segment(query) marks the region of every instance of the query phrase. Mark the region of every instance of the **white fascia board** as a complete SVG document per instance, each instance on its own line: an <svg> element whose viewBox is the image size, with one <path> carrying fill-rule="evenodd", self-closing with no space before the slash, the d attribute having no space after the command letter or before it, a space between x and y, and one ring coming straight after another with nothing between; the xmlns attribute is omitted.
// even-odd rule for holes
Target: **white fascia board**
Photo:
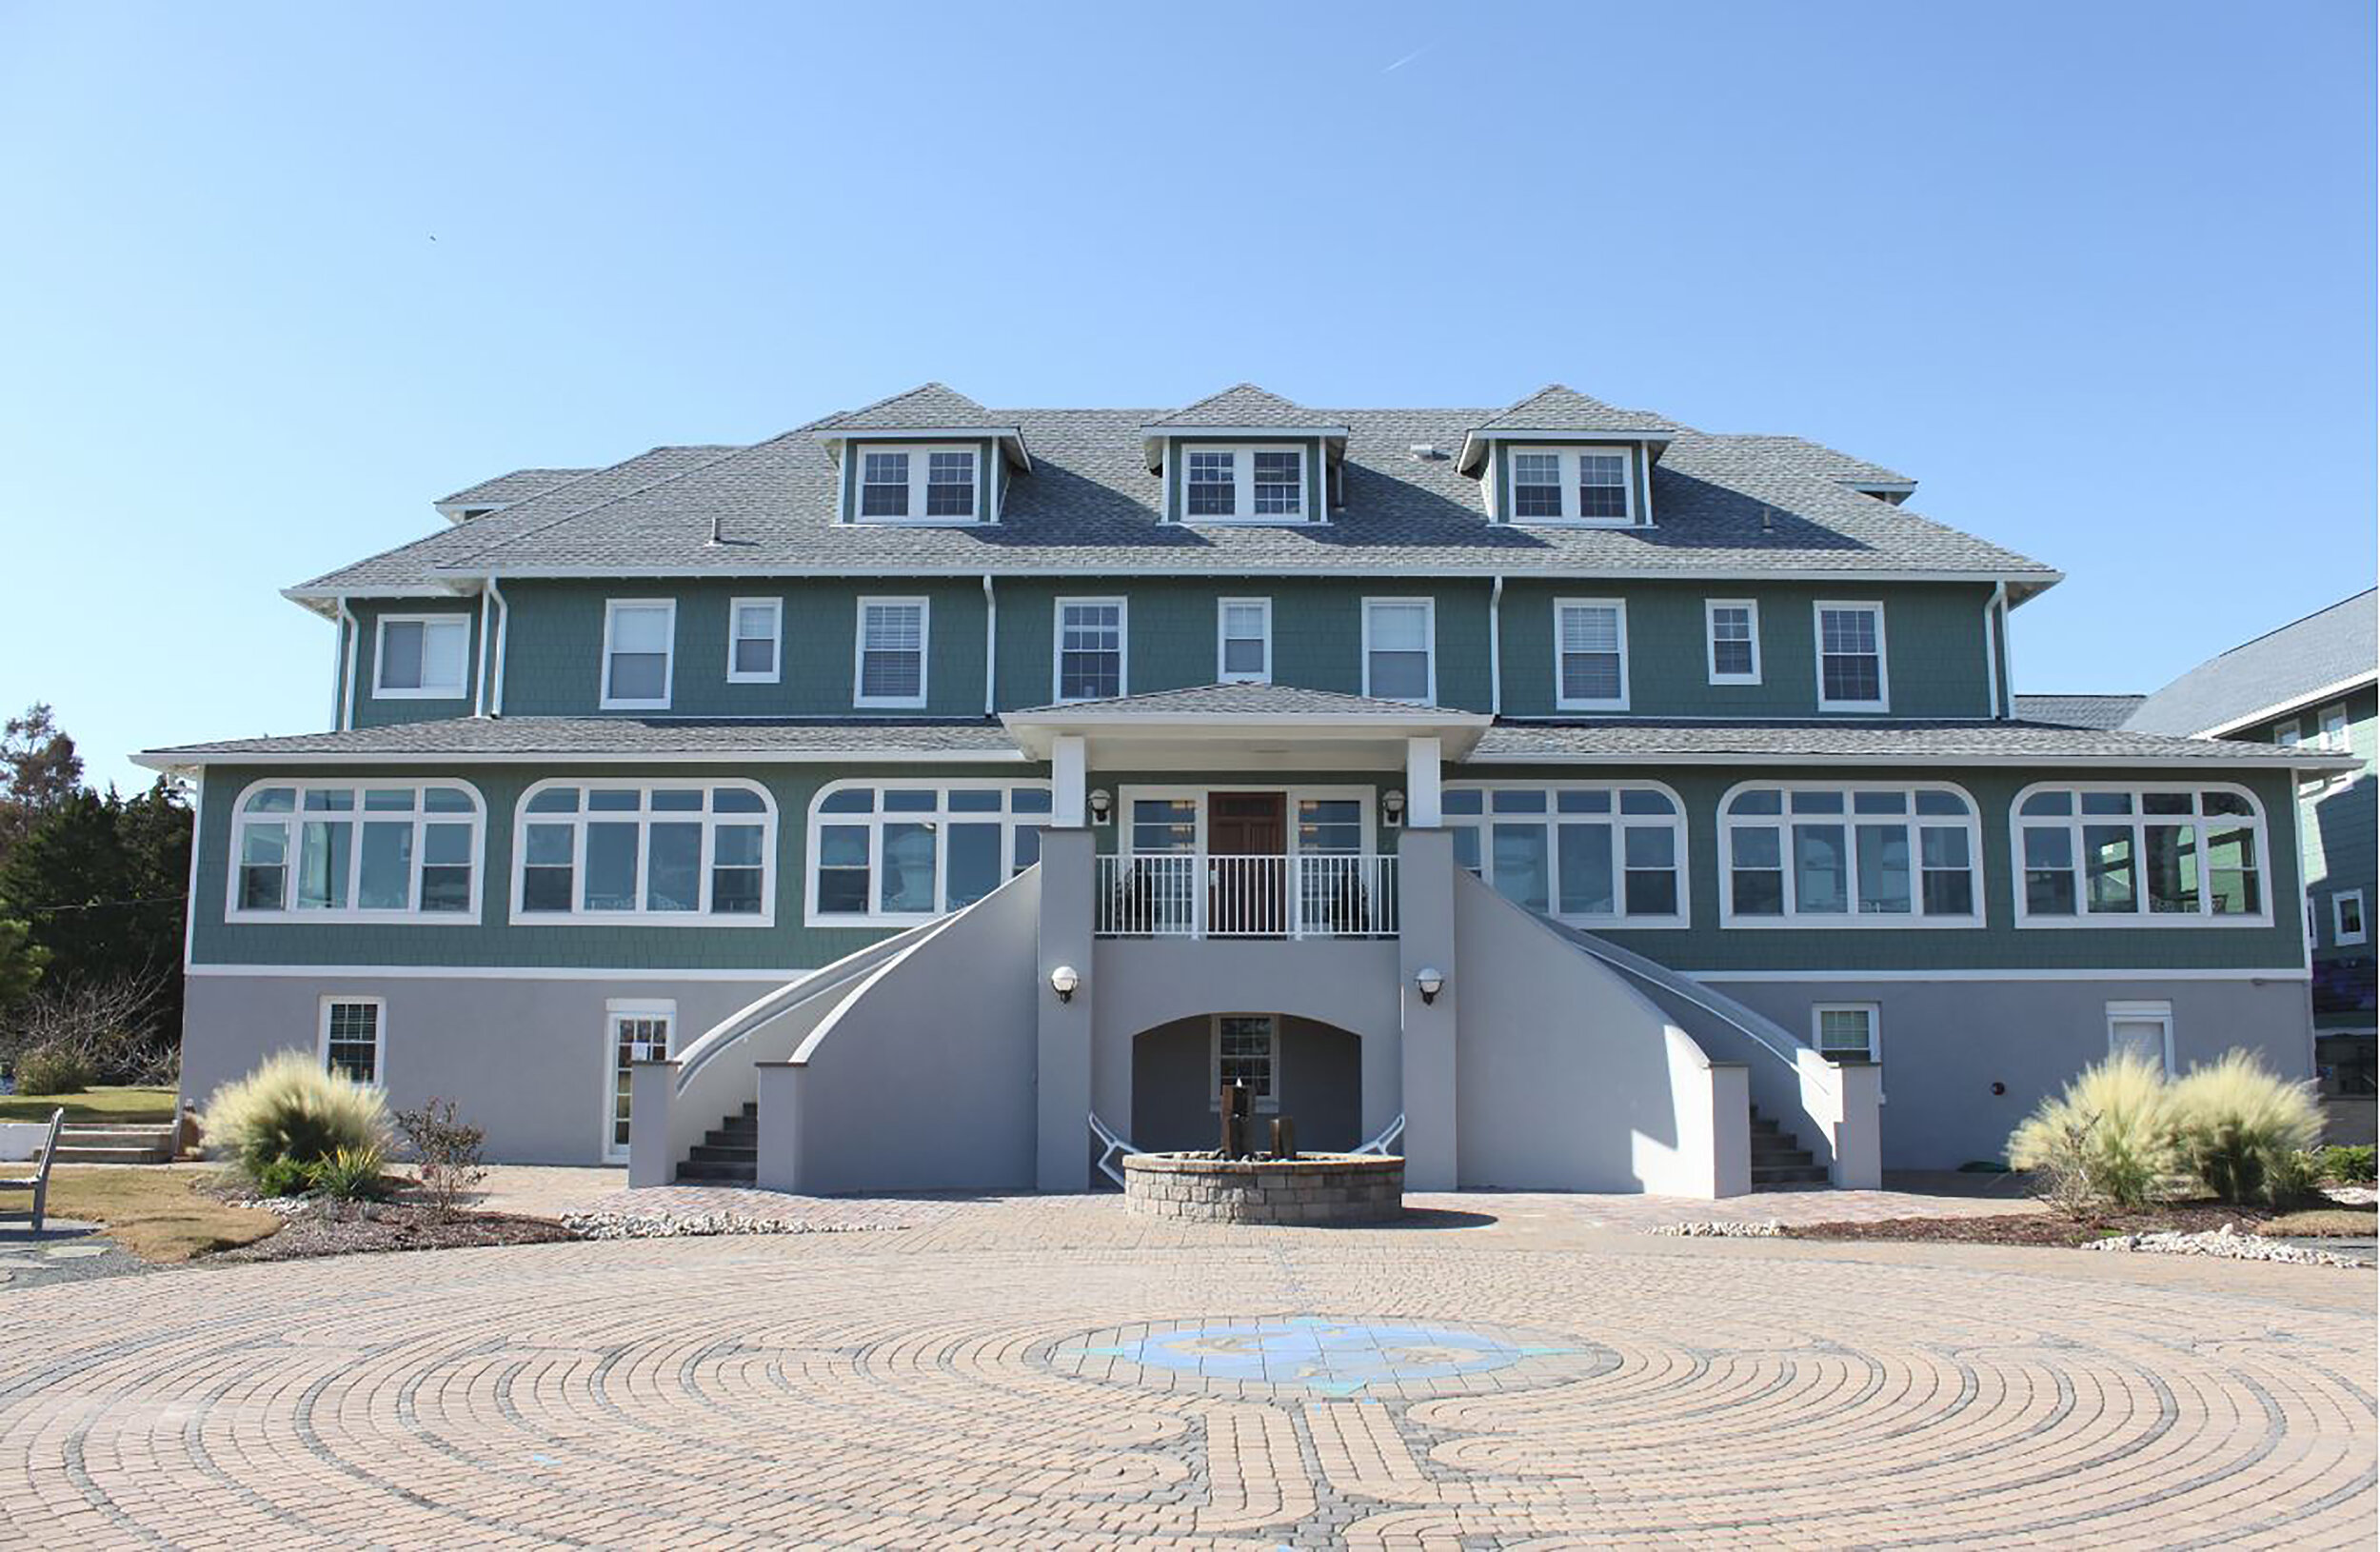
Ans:
<svg viewBox="0 0 2380 1552"><path fill-rule="evenodd" d="M369 980L539 980L609 983L624 981L657 982L745 982L782 985L811 972L806 969L766 970L702 968L582 968L569 966L287 965L220 963L188 965L185 972L190 976Z"/></svg>
<svg viewBox="0 0 2380 1552"><path fill-rule="evenodd" d="M1676 973L1707 983L1835 983L1847 985L1909 982L2070 982L2151 983L2179 981L2216 981L2288 982L2309 980L2309 972L2298 966L2262 968L2058 969L1944 968L1885 970L1771 969L1682 970Z"/></svg>
<svg viewBox="0 0 2380 1552"><path fill-rule="evenodd" d="M1498 427L1468 430L1456 460L1457 472L1468 473L1477 464L1474 451L1483 454L1486 448L1495 442L1539 443L1629 443L1665 449L1680 434L1673 430L1623 430L1610 429L1558 430Z"/></svg>
<svg viewBox="0 0 2380 1552"><path fill-rule="evenodd" d="M1556 564L1538 567L1516 567L1508 556L1496 556L1474 566L1398 566L1348 567L1342 560L1335 567L1239 564L1184 571L1179 564L1115 565L1076 562L1064 565L1011 567L993 571L997 578L1061 578L1160 577L1167 578L1296 577L1324 580L1386 576L1490 581L1497 574L1610 582L1715 581L1749 585L1783 581L1823 581L1845 587L1907 583L1965 583L2044 588L2065 579L2065 573L2052 570L1934 569L1849 570L1838 567L1666 567L1619 569ZM500 580L702 580L881 577L979 578L985 573L981 564L914 566L844 562L829 565L638 567L570 566L502 567L492 573ZM347 589L347 597L382 596L388 589ZM1319 526L1282 523L1263 525L1268 529ZM484 567L473 572L473 581L489 573Z"/></svg>
<svg viewBox="0 0 2380 1552"><path fill-rule="evenodd" d="M1473 754L1463 763L1469 766L1583 765L1588 766L2002 766L2027 768L2105 768L2130 770L2167 768L2257 770L2313 768L2312 761L2281 761L2252 757L2149 754L2119 756L2075 756L2052 753L2027 754L1815 753L1783 751L1736 751L1733 752L1620 753L1596 754L1573 752ZM2360 763L2350 757L2330 756L2321 768L2359 768Z"/></svg>
<svg viewBox="0 0 2380 1552"><path fill-rule="evenodd" d="M2302 711L2316 703L2330 700L2380 680L2380 670L2364 670L2341 680L2323 685L2197 731L2191 735L2197 737L2221 737L2264 721L2272 720L2293 711Z"/></svg>
<svg viewBox="0 0 2380 1552"><path fill-rule="evenodd" d="M295 602L334 601L341 598L353 599L384 598L446 599L461 596L473 596L479 590L480 579L475 575L469 578L458 577L454 581L432 584L394 584L333 587L298 586L281 589L281 596Z"/></svg>
<svg viewBox="0 0 2380 1552"><path fill-rule="evenodd" d="M861 763L968 764L1010 765L1034 763L1023 751L1015 749L941 750L855 748L823 750L724 749L717 751L627 751L561 752L533 750L449 752L297 751L293 752L149 751L129 756L132 764L164 773L192 770L210 766L322 766L510 765L558 766L600 764L627 766L792 765Z"/></svg>
<svg viewBox="0 0 2380 1552"><path fill-rule="evenodd" d="M1013 452L1015 462L1029 474L1032 463L1020 426L985 426L970 428L838 428L813 432L813 437L839 459L842 444L854 441L977 441L990 438Z"/></svg>

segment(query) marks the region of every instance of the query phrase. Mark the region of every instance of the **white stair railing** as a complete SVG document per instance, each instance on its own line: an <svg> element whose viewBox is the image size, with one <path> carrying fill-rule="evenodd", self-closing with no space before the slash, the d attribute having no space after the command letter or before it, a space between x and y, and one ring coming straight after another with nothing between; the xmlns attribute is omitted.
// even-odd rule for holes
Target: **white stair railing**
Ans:
<svg viewBox="0 0 2380 1552"><path fill-rule="evenodd" d="M1102 855L1095 860L1095 932L1100 936L1216 938L1390 937L1398 931L1396 857L1349 854L1254 855L1161 854Z"/></svg>

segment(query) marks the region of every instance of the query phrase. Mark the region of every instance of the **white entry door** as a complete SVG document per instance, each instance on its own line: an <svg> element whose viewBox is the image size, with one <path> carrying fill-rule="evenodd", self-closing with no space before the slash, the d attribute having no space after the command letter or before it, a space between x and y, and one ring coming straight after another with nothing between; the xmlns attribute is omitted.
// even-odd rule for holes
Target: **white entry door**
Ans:
<svg viewBox="0 0 2380 1552"><path fill-rule="evenodd" d="M606 1100L605 1155L609 1161L622 1162L628 1158L632 1068L635 1062L666 1059L671 1051L675 1024L675 1003L656 1000L613 1000L607 1003L606 1020L607 1045L610 1052Z"/></svg>

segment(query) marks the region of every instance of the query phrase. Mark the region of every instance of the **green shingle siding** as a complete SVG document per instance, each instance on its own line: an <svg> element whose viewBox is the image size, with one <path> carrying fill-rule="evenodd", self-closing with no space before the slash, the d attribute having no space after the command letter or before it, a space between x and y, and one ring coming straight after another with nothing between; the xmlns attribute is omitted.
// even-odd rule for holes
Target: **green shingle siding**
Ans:
<svg viewBox="0 0 2380 1552"><path fill-rule="evenodd" d="M477 671L480 629L478 601L474 599L352 600L348 606L357 622L353 674L351 726L367 727L445 719L470 713L473 703L469 677ZM466 617L468 624L465 689L454 697L378 699L372 694L377 676L378 622L386 616L447 615ZM344 656L344 642L334 641L334 648Z"/></svg>
<svg viewBox="0 0 2380 1552"><path fill-rule="evenodd" d="M2316 924L2315 962L2319 965L2339 960L2369 960L2380 951L2380 939L2371 928L2371 913L2380 906L2380 782L2373 773L2380 766L2380 691L2368 686L2239 735L2244 741L2273 745L2282 726L2296 726L2305 740L2318 735L2323 706L2345 704L2349 720L2349 749L2363 765L2351 779L2308 792L2296 806L2301 818L2303 868ZM2362 890L2367 920L2365 944L2341 946L2334 942L2333 896ZM2326 1028L2368 1028L2373 1021L2369 1012L2328 1012L2317 1015L2317 1025Z"/></svg>

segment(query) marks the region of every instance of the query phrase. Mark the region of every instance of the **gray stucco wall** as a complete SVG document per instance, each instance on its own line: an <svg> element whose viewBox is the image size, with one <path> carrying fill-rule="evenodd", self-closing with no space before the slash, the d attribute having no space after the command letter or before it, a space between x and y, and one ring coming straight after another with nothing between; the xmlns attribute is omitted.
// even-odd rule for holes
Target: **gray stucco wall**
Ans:
<svg viewBox="0 0 2380 1552"><path fill-rule="evenodd" d="M1269 1146L1271 1122L1277 1115L1293 1118L1300 1150L1345 1150L1359 1144L1362 1042L1356 1034L1310 1020L1284 1016L1279 1024L1279 1106L1255 1113L1251 1145ZM1210 1020L1194 1016L1140 1033L1133 1042L1131 1141L1152 1152L1216 1147L1220 1125L1213 1093Z"/></svg>

